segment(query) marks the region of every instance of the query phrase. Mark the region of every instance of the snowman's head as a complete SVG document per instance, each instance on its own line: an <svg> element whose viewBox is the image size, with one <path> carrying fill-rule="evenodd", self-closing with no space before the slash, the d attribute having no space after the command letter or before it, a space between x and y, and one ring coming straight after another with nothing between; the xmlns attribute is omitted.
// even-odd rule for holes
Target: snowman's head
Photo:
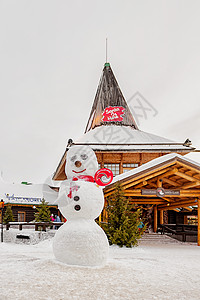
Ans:
<svg viewBox="0 0 200 300"><path fill-rule="evenodd" d="M66 162L65 171L68 179L72 179L74 176L85 175L93 176L93 178L95 174L98 169L98 164L96 156L93 150L88 146L81 146L75 145L70 148L67 153L67 157Z"/></svg>

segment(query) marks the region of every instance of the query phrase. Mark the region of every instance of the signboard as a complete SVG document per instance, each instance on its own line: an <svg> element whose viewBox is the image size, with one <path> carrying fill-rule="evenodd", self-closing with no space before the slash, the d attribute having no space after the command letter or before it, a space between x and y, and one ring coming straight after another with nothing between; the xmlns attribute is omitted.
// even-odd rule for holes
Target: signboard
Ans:
<svg viewBox="0 0 200 300"><path fill-rule="evenodd" d="M180 190L171 190L162 188L158 188L156 189L142 189L141 192L142 195L153 195L163 198L161 197L170 196L179 196L180 194Z"/></svg>
<svg viewBox="0 0 200 300"><path fill-rule="evenodd" d="M13 195L5 194L6 198L5 202L15 203L30 204L40 204L42 203L42 199L40 198L28 197L24 197L20 196L16 197L13 193Z"/></svg>
<svg viewBox="0 0 200 300"><path fill-rule="evenodd" d="M110 106L105 108L103 114L102 112L103 117L102 117L101 121L106 122L119 122L123 121L123 116L122 116L124 113L125 108L121 106Z"/></svg>
<svg viewBox="0 0 200 300"><path fill-rule="evenodd" d="M142 195L156 195L156 190L154 189L142 189L141 192Z"/></svg>

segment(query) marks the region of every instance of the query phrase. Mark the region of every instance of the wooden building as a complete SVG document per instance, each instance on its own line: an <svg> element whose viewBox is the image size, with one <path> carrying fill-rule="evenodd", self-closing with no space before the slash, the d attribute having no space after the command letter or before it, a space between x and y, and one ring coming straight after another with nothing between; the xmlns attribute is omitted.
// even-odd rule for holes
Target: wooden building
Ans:
<svg viewBox="0 0 200 300"><path fill-rule="evenodd" d="M200 165L183 157L185 155L196 149L191 146L191 142L187 140L183 143L179 143L153 134L141 131L138 127L117 82L109 63L106 63L99 83L94 101L84 134L76 141L69 140L68 146L53 176L54 181L66 180L65 168L66 158L69 147L76 145L88 145L92 147L96 154L100 168L107 167L113 171L115 177L112 183L104 189L105 199L114 192L114 183L120 182L125 190L125 196L129 198L131 202L141 205L152 207L153 225L154 231L156 231L158 223L162 224L169 221L167 219L175 213L183 216L183 208L184 210L184 222L187 222L187 211L190 215L192 210L194 215L198 213L198 219L200 220L199 202L200 196ZM200 227L198 227L198 239L200 245ZM102 215L105 219L105 210ZM173 212L167 215L167 211Z"/></svg>
<svg viewBox="0 0 200 300"><path fill-rule="evenodd" d="M100 167L107 167L111 169L115 176L141 165L158 157L171 153L177 153L184 155L195 149L190 144L184 143L177 143L168 139L144 132L139 129L136 123L124 97L120 89L109 63L106 63L97 90L95 98L87 124L84 135L74 142L71 141L70 145L90 145L96 153ZM68 146L58 166L53 178L55 180L66 180L65 165Z"/></svg>
<svg viewBox="0 0 200 300"><path fill-rule="evenodd" d="M43 184L29 184L25 183L17 184L4 182L0 176L0 184L1 200L3 200L5 204L4 211L5 214L6 206L10 205L12 210L15 222L29 222L35 219L36 208L41 204L43 196ZM50 211L54 214L58 214L58 209L56 205L49 204ZM2 211L0 211L0 222L2 217Z"/></svg>

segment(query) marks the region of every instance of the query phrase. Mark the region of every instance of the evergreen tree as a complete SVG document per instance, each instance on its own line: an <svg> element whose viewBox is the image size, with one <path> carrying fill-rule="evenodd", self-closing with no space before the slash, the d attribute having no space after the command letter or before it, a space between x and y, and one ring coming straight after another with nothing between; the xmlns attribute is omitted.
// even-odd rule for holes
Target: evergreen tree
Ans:
<svg viewBox="0 0 200 300"><path fill-rule="evenodd" d="M8 206L7 205L6 210L4 214L3 221L4 224L8 224L9 222L13 222L14 220L14 218L11 206L9 203Z"/></svg>
<svg viewBox="0 0 200 300"><path fill-rule="evenodd" d="M51 214L50 210L48 206L48 202L45 201L45 199L42 199L42 203L36 208L37 210L37 212L35 214L35 221L38 222L50 222L50 218Z"/></svg>
<svg viewBox="0 0 200 300"><path fill-rule="evenodd" d="M108 199L108 205L107 209L108 215L108 223L105 225L103 225L103 228L107 234L110 245L115 244L121 247L123 246L130 247L138 245L138 240L142 235L147 226L145 226L141 229L137 228L142 221L141 217L142 213L140 209L136 209L134 205L131 205L128 199L124 197L124 192L120 184L116 184L115 192L112 198Z"/></svg>

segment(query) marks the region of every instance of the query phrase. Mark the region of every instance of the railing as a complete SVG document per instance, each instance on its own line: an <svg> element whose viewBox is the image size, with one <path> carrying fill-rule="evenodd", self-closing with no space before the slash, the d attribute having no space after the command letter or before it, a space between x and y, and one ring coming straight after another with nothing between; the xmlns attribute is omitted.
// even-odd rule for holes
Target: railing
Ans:
<svg viewBox="0 0 200 300"><path fill-rule="evenodd" d="M180 235L182 236L182 241L185 242L186 242L186 237L189 236L197 236L197 225L193 225L179 224L161 224L159 230L161 233L162 234L169 233L175 236Z"/></svg>
<svg viewBox="0 0 200 300"><path fill-rule="evenodd" d="M51 228L49 229L53 229L54 226L57 229L64 224L62 223L64 222L11 222L5 225L7 230L9 230L11 226L18 226L18 227L20 231L22 230L24 226L29 228L31 227L35 228L35 231L38 231L40 226L42 229L42 231L46 231L46 228L49 227Z"/></svg>

